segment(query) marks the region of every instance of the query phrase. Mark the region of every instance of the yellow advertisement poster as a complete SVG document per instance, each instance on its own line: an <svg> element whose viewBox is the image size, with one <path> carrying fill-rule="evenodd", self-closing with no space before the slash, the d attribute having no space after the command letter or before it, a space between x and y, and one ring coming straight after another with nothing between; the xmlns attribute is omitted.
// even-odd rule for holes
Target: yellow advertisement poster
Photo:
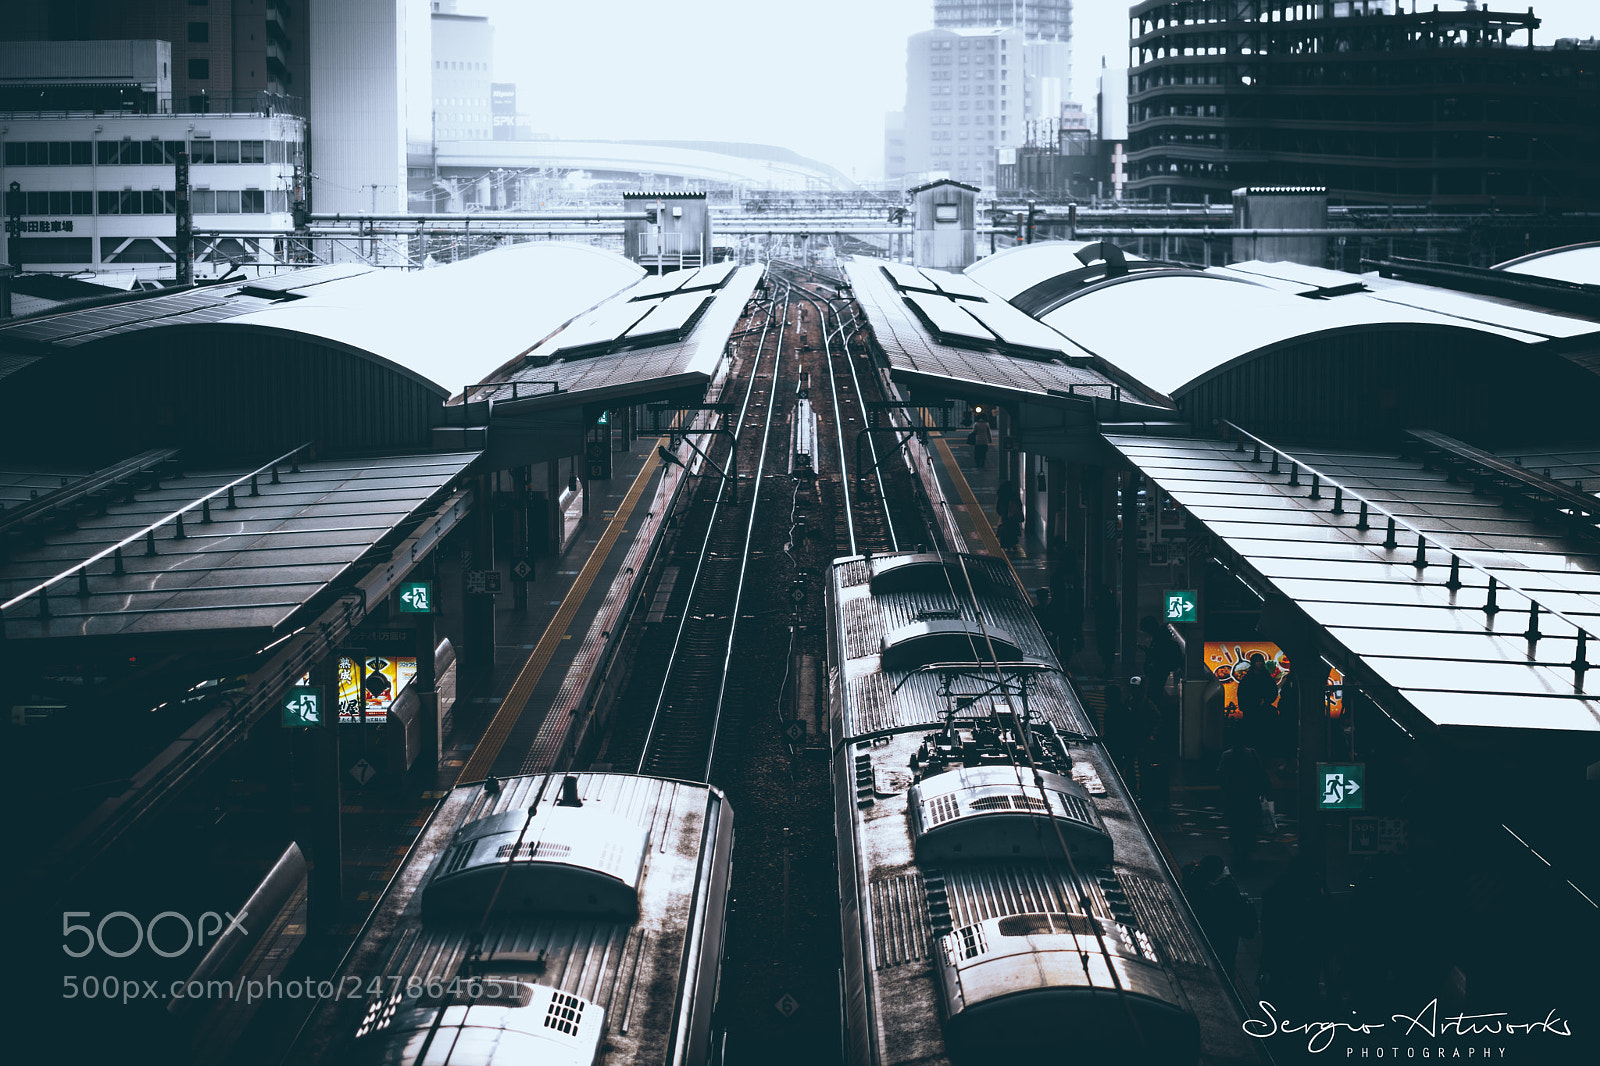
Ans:
<svg viewBox="0 0 1600 1066"><path fill-rule="evenodd" d="M369 724L386 723L389 707L416 675L417 659L411 656L398 657L378 656L367 659L365 715L363 719L358 700L360 681L355 660L345 657L340 659L338 674L339 715L341 723L359 724L364 721Z"/></svg>
<svg viewBox="0 0 1600 1066"><path fill-rule="evenodd" d="M1235 720L1242 716L1237 699L1238 682L1251 668L1250 656L1259 652L1264 658L1263 665L1280 690L1290 670L1290 662L1286 654L1274 643L1263 641L1236 641L1232 642L1205 642L1204 649L1206 667L1223 688L1225 716ZM1335 668L1330 668L1326 690L1327 715L1330 719L1342 718L1342 673ZM1274 699L1273 706L1277 706L1279 701Z"/></svg>

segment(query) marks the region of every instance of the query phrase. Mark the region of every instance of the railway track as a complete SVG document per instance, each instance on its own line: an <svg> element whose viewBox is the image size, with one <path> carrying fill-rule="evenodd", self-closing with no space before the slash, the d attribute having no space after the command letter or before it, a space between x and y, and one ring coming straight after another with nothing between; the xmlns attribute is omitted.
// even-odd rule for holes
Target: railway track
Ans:
<svg viewBox="0 0 1600 1066"><path fill-rule="evenodd" d="M772 267L773 276L787 280L795 297L805 302L818 324L820 371L813 380L828 382L828 396L822 436L829 440L828 461L820 469L827 481L821 488L834 515L837 547L840 554L880 553L928 541L922 517L915 503L915 490L903 466L888 454L899 435L877 431L896 424L879 409L876 420L867 405L885 400L877 375L860 371L850 343L856 327L853 302L840 296L816 292L816 288L842 286L842 279L800 264L780 260Z"/></svg>
<svg viewBox="0 0 1600 1066"><path fill-rule="evenodd" d="M743 323L725 398L740 403L726 425L737 433L738 501L734 503L725 480L711 473L683 491L649 592L630 624L641 628L601 760L622 769L710 782L728 793L741 827L722 995L730 1026L729 1061L829 1063L839 1056L837 954L816 947L837 941L837 884L833 874L833 825L827 763L806 753L808 741L826 730L826 710L801 695L825 690L822 581L834 556L863 551L885 551L929 541L915 502L913 480L897 456L878 466L888 434L861 439L864 482L856 476L856 445L871 401L882 397L877 374L855 364L853 305L839 296L840 279L778 261L768 265L767 298ZM813 476L791 477L788 459L797 392L803 380L818 420ZM695 438L725 469L730 459L726 445ZM772 1005L792 1000L799 1007L786 1014Z"/></svg>
<svg viewBox="0 0 1600 1066"><path fill-rule="evenodd" d="M738 368L727 392L742 393L737 416L722 415L723 425L737 440L737 455L718 438L708 447L704 436L695 440L711 459L700 468L701 480L686 493L687 505L678 515L677 548L672 555L673 582L663 620L670 616L674 624L656 629L641 645L628 698L642 704L643 688L654 688L649 716L642 723L642 735L629 736L628 722L622 722L611 753L614 760L625 754L637 773L709 781L726 706L741 696L737 683L730 685L730 668L748 584L757 517L765 502L763 490L779 390L774 384L783 374L788 301L782 293L771 291L760 325L745 324L746 339L755 338L746 366ZM734 472L741 482L738 490L714 468Z"/></svg>

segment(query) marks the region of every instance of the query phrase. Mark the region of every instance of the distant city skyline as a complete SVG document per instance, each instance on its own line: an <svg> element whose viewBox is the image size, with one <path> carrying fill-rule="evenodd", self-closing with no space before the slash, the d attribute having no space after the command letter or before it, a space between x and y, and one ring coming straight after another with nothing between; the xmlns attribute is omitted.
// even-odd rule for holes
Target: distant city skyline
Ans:
<svg viewBox="0 0 1600 1066"><path fill-rule="evenodd" d="M528 4L520 0L457 0L460 13L489 15L495 24L495 80L518 83L518 109L528 114L533 132L564 138L746 141L786 147L829 164L862 182L882 177L884 114L904 106L907 37L933 26L933 0L811 0L802 8L757 8L730 0L683 0L667 8L640 0L611 0L603 25L596 25L596 8L561 4ZM1111 68L1126 65L1129 3L1075 0L1072 32L1073 100L1091 106L1103 55ZM1535 42L1548 45L1558 38L1600 36L1600 5L1593 0L1491 0L1487 7L1533 11L1544 21Z"/></svg>

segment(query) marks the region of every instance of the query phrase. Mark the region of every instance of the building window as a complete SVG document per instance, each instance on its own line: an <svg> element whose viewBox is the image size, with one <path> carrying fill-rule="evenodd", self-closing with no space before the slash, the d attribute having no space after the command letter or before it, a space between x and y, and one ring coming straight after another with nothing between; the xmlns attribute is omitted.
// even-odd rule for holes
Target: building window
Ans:
<svg viewBox="0 0 1600 1066"><path fill-rule="evenodd" d="M209 22L189 22L187 27L188 43L209 43Z"/></svg>
<svg viewBox="0 0 1600 1066"><path fill-rule="evenodd" d="M215 141L191 141L191 162L195 164L208 164L217 162Z"/></svg>
<svg viewBox="0 0 1600 1066"><path fill-rule="evenodd" d="M91 239L87 237L24 237L15 238L20 246L17 258L23 265L41 264L87 263L91 261Z"/></svg>
<svg viewBox="0 0 1600 1066"><path fill-rule="evenodd" d="M205 58L191 58L188 62L188 77L192 80L209 80L209 60Z"/></svg>

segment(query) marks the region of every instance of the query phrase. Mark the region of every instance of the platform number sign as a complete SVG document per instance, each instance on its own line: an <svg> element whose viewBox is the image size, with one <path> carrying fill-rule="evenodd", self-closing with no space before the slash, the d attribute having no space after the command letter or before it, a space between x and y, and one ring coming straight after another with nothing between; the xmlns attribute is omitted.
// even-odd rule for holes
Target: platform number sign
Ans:
<svg viewBox="0 0 1600 1066"><path fill-rule="evenodd" d="M400 612L405 613L431 613L431 582L408 582L401 585L399 594Z"/></svg>
<svg viewBox="0 0 1600 1066"><path fill-rule="evenodd" d="M1191 623L1196 621L1197 595L1196 590L1165 590L1163 600L1165 607L1165 620L1170 623Z"/></svg>
<svg viewBox="0 0 1600 1066"><path fill-rule="evenodd" d="M1364 784L1364 764L1342 764L1318 763L1319 808L1325 810L1364 810L1365 797Z"/></svg>
<svg viewBox="0 0 1600 1066"><path fill-rule="evenodd" d="M320 686L293 686L286 691L281 707L282 715L282 726L286 728L316 727L324 724L324 689Z"/></svg>

